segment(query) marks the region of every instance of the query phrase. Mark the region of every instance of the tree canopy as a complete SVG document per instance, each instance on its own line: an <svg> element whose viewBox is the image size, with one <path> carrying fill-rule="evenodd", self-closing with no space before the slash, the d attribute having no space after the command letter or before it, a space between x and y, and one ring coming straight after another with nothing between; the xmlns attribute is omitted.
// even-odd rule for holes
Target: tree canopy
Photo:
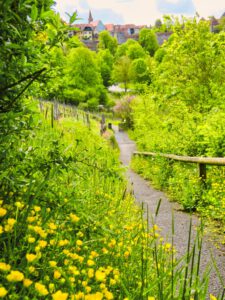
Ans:
<svg viewBox="0 0 225 300"><path fill-rule="evenodd" d="M144 29L141 29L139 37L139 41L142 47L152 56L153 56L155 52L158 48L159 46L155 32L153 30L146 28L142 28Z"/></svg>

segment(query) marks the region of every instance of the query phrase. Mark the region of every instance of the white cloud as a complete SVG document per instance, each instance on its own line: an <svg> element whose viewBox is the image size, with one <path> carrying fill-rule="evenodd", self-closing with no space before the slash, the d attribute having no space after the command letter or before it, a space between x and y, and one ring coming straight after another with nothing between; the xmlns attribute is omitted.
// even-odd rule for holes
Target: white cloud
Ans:
<svg viewBox="0 0 225 300"><path fill-rule="evenodd" d="M77 10L81 14L85 13L88 18L88 9L96 10L107 9L111 10L116 13L123 16L124 22L127 23L144 24L148 25L154 23L156 19L162 17L162 12L161 14L157 6L157 0L92 0L58 0L56 8L61 14L64 18L64 13L67 12L71 13L73 11ZM207 18L209 16L214 15L219 18L225 11L225 0L193 0L192 2L194 3L196 11L203 17ZM178 0L166 0L174 4L181 2Z"/></svg>
<svg viewBox="0 0 225 300"><path fill-rule="evenodd" d="M194 4L195 4L196 10L200 15L206 18L213 15L216 17L220 17L225 11L225 1L223 0L193 0Z"/></svg>

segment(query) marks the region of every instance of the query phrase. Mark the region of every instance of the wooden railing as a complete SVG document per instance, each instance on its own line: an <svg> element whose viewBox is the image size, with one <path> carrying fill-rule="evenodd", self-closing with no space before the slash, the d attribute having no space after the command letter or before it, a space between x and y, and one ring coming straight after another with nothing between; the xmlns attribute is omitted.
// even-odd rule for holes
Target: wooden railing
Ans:
<svg viewBox="0 0 225 300"><path fill-rule="evenodd" d="M172 154L168 154L149 152L142 152L136 151L132 153L135 155L147 156L158 157L164 157L173 160L189 163L197 163L199 167L199 176L202 181L205 181L207 177L206 172L206 165L210 165L225 166L225 158L209 157L196 157L184 156L180 156Z"/></svg>

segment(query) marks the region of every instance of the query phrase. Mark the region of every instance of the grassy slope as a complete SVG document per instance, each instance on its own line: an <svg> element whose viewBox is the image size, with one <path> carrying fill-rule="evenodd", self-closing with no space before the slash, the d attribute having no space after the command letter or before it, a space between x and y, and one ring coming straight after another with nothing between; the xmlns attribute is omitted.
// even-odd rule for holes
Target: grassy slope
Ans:
<svg viewBox="0 0 225 300"><path fill-rule="evenodd" d="M29 134L19 144L15 143L11 150L12 155L6 159L12 167L1 171L1 178L4 178L1 193L0 219L1 217L0 260L0 296L12 299L156 299L170 299L172 291L179 294L177 299L181 299L184 289L183 281L187 283L186 293L190 298L191 292L199 283L193 274L192 283L189 289L189 279L185 280L184 268L173 259L174 253L172 245L164 244L159 234L157 226L148 229L146 223L143 219L141 209L135 206L133 197L126 191L126 184L118 158L118 153L109 147L108 143L99 136L96 124L92 121L90 130L85 125L71 117L63 118L54 123L54 129L50 125L51 121L35 113L38 126L29 130ZM205 289L199 289L199 299L205 299Z"/></svg>

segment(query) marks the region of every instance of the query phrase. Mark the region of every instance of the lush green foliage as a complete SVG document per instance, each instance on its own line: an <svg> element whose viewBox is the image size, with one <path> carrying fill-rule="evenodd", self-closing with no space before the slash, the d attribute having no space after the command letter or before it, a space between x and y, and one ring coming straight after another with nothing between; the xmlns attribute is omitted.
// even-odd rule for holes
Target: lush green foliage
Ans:
<svg viewBox="0 0 225 300"><path fill-rule="evenodd" d="M97 54L97 62L100 69L100 70L104 85L105 86L107 87L111 85L112 77L112 70L114 61L114 57L113 56L108 49L104 49L106 50L99 50Z"/></svg>
<svg viewBox="0 0 225 300"><path fill-rule="evenodd" d="M104 50L108 49L113 56L116 52L117 46L117 39L111 36L109 32L107 31L101 31L99 35L99 41L98 48Z"/></svg>
<svg viewBox="0 0 225 300"><path fill-rule="evenodd" d="M152 65L152 83L145 95L137 98L133 106L134 136L137 142L139 149L152 152L173 153L179 155L225 157L224 128L225 107L224 102L225 80L225 37L224 32L214 34L210 32L208 22L194 20L185 22L185 26L176 23L174 27L174 33L167 42L155 53L155 61ZM208 167L206 187L204 189L199 180L197 166L170 162L164 159L157 158L146 162L139 158L134 164L136 169L141 171L159 187L167 190L173 199L180 201L187 210L197 210L207 216L222 222L224 229L225 221L225 214L224 167Z"/></svg>
<svg viewBox="0 0 225 300"><path fill-rule="evenodd" d="M118 83L122 83L124 84L125 92L126 92L128 87L128 83L130 82L132 77L131 70L131 61L129 57L127 56L121 56L117 61L114 66L113 72L112 77L113 75L113 80Z"/></svg>
<svg viewBox="0 0 225 300"><path fill-rule="evenodd" d="M159 47L158 43L157 38L153 30L145 28L144 28L140 31L139 40L139 41L143 48L152 56L153 56L155 52L158 48Z"/></svg>
<svg viewBox="0 0 225 300"><path fill-rule="evenodd" d="M134 200L127 187L118 158L118 152L109 147L108 142L100 137L98 133L99 129L95 123L86 119L88 127L81 124L78 119L85 120L85 115L81 116L70 107L59 107L60 113L56 115L52 104L40 105L42 116L37 112L37 102L31 101L31 95L53 99L57 97L66 102L81 104L86 108L94 108L100 103L106 103L106 96L103 84L108 85L111 76L109 69L112 64L112 54L116 52L107 43L97 55L82 46L76 38L68 39L68 30L72 29L62 22L59 16L49 9L53 1L16 1L8 0L0 3L1 31L1 82L0 141L0 256L0 297L12 299L51 299L55 300L72 299L176 299L184 298L205 299L207 290L207 276L199 280L199 264L188 266L195 252L189 250L184 261L176 260L173 245L164 242L158 232L158 227L154 224L150 227L143 218L143 211L134 205ZM140 78L145 72L144 53L139 46L133 45L122 59L131 65L131 58ZM195 251L201 243L201 229L196 239ZM98 62L107 58L106 66L98 67ZM70 16L70 25L76 20L76 13ZM112 134L108 138L113 143ZM111 51L110 56L105 47Z"/></svg>
<svg viewBox="0 0 225 300"><path fill-rule="evenodd" d="M186 279L186 267L175 259L175 251L171 244L164 243L159 234L159 229L156 225L149 227L143 219L143 211L135 206L133 197L127 191L117 154L95 131L95 123L91 119L91 130L72 117L61 118L53 123L48 117L51 106L41 105L43 117L39 117L36 108L33 112L37 121L23 120L26 125L36 125L22 141L16 134L10 134L10 149L5 147L8 141L1 144L1 153L5 152L6 156L0 170L1 188L0 216L1 220L0 233L1 257L0 266L1 288L1 297L6 293L14 299L68 299L136 299L152 297L161 297L161 299L170 299L172 294L180 297L184 292L189 297L194 294L204 300L207 287L206 277L203 279L204 289L197 288L203 283L198 280L198 268L193 268ZM76 115L80 118L77 112L65 107L60 107L61 115ZM179 283L182 277L184 285ZM190 252L187 259L191 259Z"/></svg>

